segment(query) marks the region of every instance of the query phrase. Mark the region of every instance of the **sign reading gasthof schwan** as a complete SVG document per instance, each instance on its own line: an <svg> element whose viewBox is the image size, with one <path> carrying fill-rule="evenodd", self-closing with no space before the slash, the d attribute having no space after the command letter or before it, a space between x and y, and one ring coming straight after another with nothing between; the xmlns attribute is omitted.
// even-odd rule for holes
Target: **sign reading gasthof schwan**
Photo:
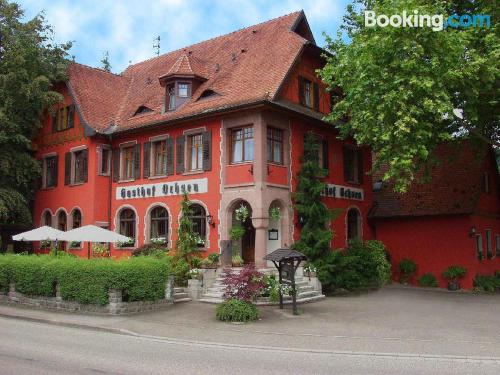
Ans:
<svg viewBox="0 0 500 375"><path fill-rule="evenodd" d="M162 197L174 195L180 195L186 192L189 194L193 194L206 193L208 190L208 185L207 178L198 179L147 184L129 186L116 188L116 200L147 198Z"/></svg>
<svg viewBox="0 0 500 375"><path fill-rule="evenodd" d="M327 184L323 192L322 191L322 196L335 198L346 199L357 200L361 201L364 200L364 193L363 189L349 187L338 185L331 184Z"/></svg>

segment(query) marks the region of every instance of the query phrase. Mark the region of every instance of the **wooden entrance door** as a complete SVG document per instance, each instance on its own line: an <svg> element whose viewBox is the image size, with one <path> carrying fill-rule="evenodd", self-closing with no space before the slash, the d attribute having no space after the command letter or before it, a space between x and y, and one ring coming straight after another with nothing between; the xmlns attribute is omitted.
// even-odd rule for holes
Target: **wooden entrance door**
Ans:
<svg viewBox="0 0 500 375"><path fill-rule="evenodd" d="M255 229L252 224L251 218L248 218L243 225L245 229L245 233L242 238L242 257L245 264L251 263L255 263Z"/></svg>

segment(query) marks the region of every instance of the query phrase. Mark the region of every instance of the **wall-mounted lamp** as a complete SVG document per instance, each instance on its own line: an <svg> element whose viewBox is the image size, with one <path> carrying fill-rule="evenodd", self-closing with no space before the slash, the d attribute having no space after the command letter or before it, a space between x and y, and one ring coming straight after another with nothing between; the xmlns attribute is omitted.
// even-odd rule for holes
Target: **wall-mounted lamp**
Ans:
<svg viewBox="0 0 500 375"><path fill-rule="evenodd" d="M213 216L210 214L209 213L206 217L207 221L208 224L212 226L215 226L215 223L213 221Z"/></svg>
<svg viewBox="0 0 500 375"><path fill-rule="evenodd" d="M469 237L474 237L476 233L476 227L474 226L472 226L469 232Z"/></svg>

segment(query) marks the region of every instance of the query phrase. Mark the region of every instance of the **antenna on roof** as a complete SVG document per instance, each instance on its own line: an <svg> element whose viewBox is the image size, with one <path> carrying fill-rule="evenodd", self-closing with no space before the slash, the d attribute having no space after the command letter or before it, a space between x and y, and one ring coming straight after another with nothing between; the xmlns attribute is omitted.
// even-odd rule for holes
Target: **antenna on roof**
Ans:
<svg viewBox="0 0 500 375"><path fill-rule="evenodd" d="M154 51L155 49L155 53L158 57L160 53L160 35L158 35L158 37L153 40L157 43L153 45Z"/></svg>

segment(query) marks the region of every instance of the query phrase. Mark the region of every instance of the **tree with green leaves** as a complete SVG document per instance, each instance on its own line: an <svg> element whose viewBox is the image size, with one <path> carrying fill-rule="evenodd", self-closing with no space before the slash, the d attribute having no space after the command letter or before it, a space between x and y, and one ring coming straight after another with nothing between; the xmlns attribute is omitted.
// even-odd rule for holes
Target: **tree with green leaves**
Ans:
<svg viewBox="0 0 500 375"><path fill-rule="evenodd" d="M28 21L23 21L24 13L16 3L11 3L6 0L0 0L0 169L0 226L4 228L9 225L31 223L29 203L34 194L35 182L41 174L40 166L34 157L32 142L41 126L41 121L46 112L55 104L62 100L62 96L53 90L53 83L64 80L67 67L67 51L72 47L70 43L59 45L54 43L52 29L46 22L44 16L40 14Z"/></svg>
<svg viewBox="0 0 500 375"><path fill-rule="evenodd" d="M111 72L111 65L109 59L109 51L105 51L103 55L103 57L101 61L102 67L102 69L108 72Z"/></svg>
<svg viewBox="0 0 500 375"><path fill-rule="evenodd" d="M465 136L500 147L500 106L498 102L500 47L498 31L499 13L494 1L484 0L465 0L443 1L421 0L354 0L348 7L341 31L335 39L327 38L327 64L320 72L321 77L334 95L334 107L327 119L337 125L343 137L353 136L359 144L369 145L377 155L375 169L383 163L388 166L384 179L394 178L396 190L404 191L420 170L432 165L432 152L438 144L458 136ZM447 28L441 31L435 31L430 27L366 27L364 21L364 10L372 10L378 15L400 15L404 10L411 15L415 10L420 14L443 14L445 21L449 15L477 14L490 15L491 27Z"/></svg>
<svg viewBox="0 0 500 375"><path fill-rule="evenodd" d="M177 231L178 237L176 243L176 255L183 258L188 261L193 254L198 251L199 236L194 231L192 222L190 218L192 216L191 203L189 199L188 195L185 191L181 203L181 209L179 227Z"/></svg>
<svg viewBox="0 0 500 375"><path fill-rule="evenodd" d="M298 174L298 182L297 189L293 196L294 206L298 214L300 223L303 225L300 234L300 239L293 244L293 248L303 253L308 257L310 262L315 262L325 257L331 250L330 244L333 237L333 232L329 227L330 222L337 214L337 212L326 207L321 200L321 195L325 188L326 184L320 180L326 176L326 171L320 166L319 159L320 144L316 135L307 132L304 142L304 153L301 159L301 168Z"/></svg>

